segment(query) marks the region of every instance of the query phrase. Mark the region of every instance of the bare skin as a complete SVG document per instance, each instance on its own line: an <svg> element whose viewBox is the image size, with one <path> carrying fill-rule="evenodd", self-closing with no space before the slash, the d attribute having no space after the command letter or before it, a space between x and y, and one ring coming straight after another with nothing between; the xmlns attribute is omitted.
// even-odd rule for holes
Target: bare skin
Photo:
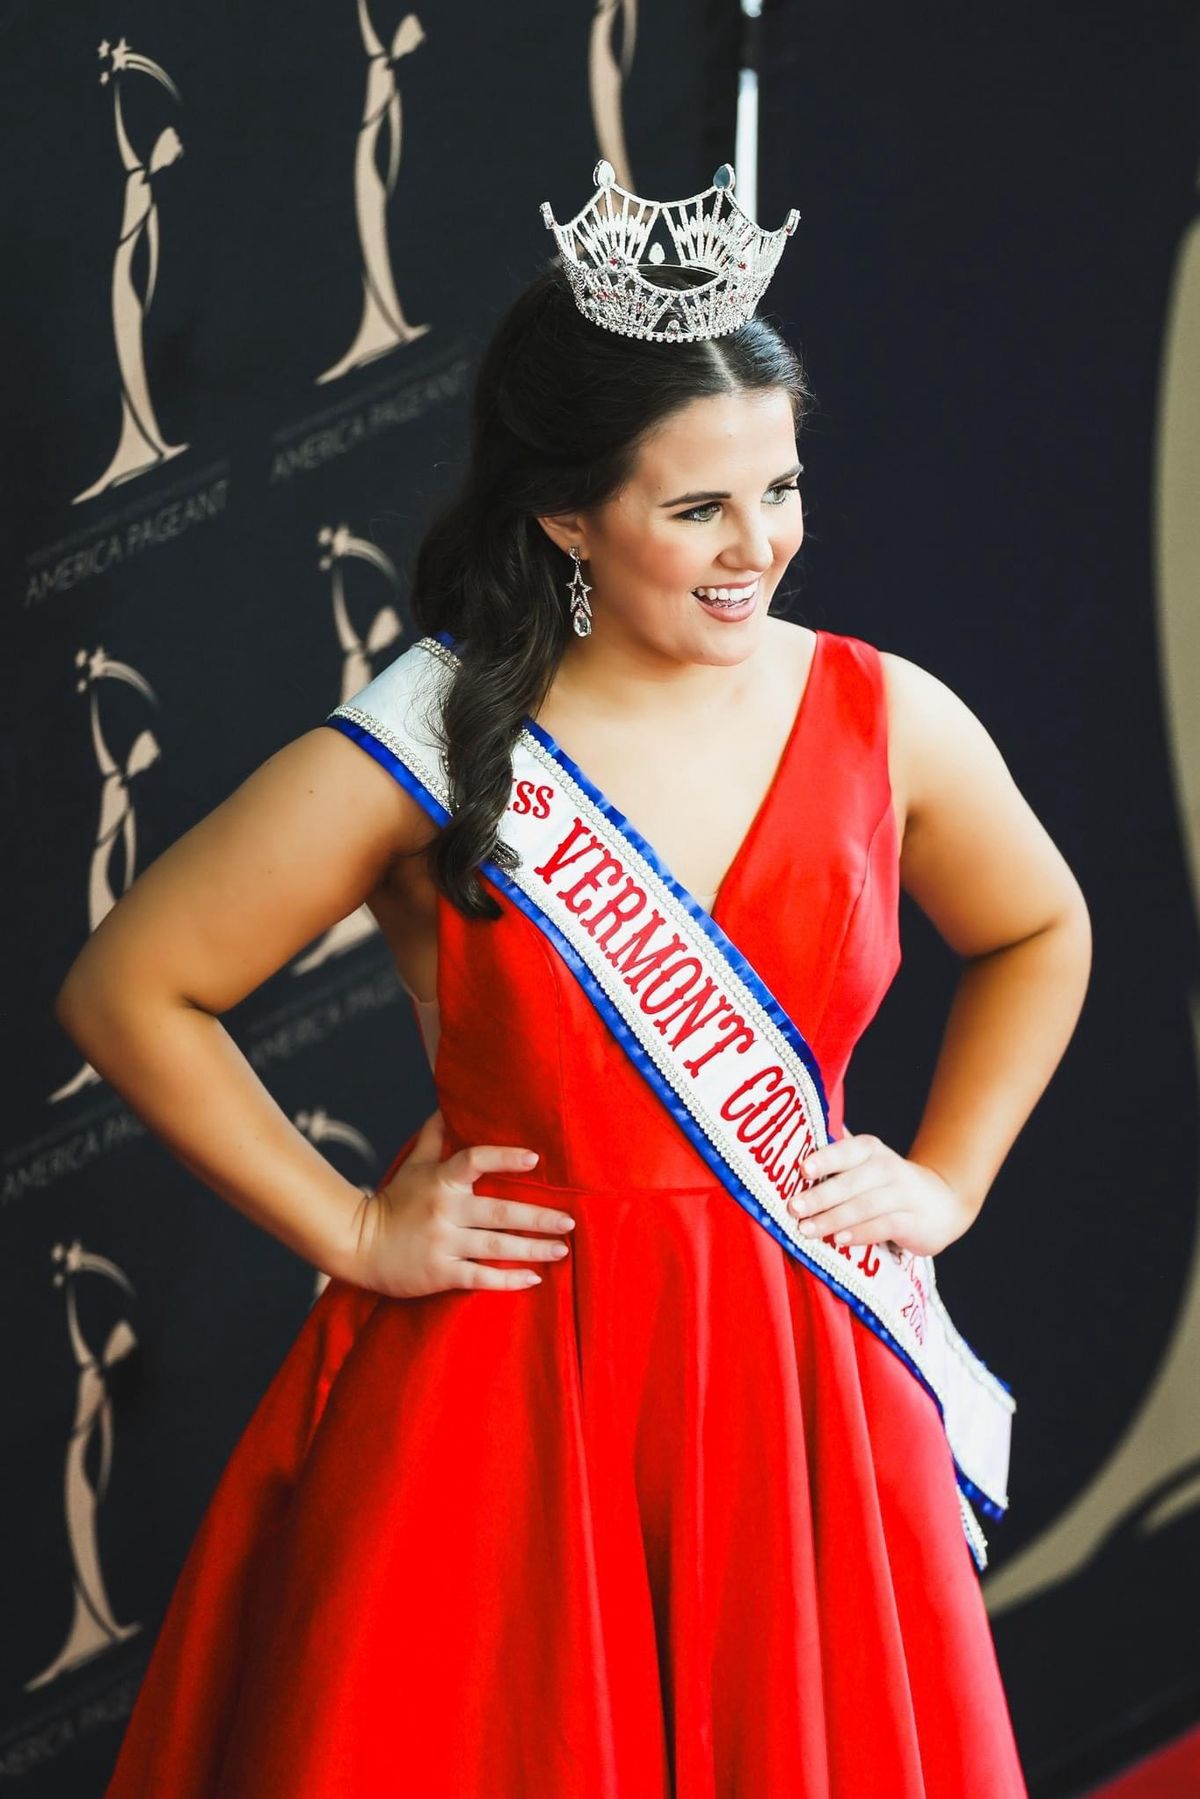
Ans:
<svg viewBox="0 0 1200 1799"><path fill-rule="evenodd" d="M413 1151L388 1185L366 1200L283 1115L218 1019L297 953L365 900L373 909L408 991L425 1000L437 994L436 896L423 855L435 828L404 789L343 736L319 727L286 746L145 871L94 932L62 984L56 1014L85 1055L189 1169L237 1208L328 1274L394 1297L453 1288L512 1289L538 1278L525 1268L494 1269L478 1258L538 1264L564 1252L569 1220L555 1209L488 1196L486 1175L531 1168L538 1146L474 1145L444 1159L440 1113L427 1120ZM563 550L578 544L592 588L593 635L570 643L539 717L704 904L710 904L769 786L807 681L815 635L765 611L804 534L794 441L788 397L776 392L695 401L644 443L629 487L594 512L538 521ZM853 1242L891 1241L932 1255L969 1228L1009 1148L1056 1068L1081 1009L1090 965L1090 921L1077 881L1015 785L985 727L942 682L902 657L885 653L892 793L901 843L901 882L964 962L925 1109L907 1156L868 1133L849 1134L810 1157L805 1173L820 1183L795 1197L813 1229ZM738 624L711 617L691 592L696 586L741 586L758 579L755 610ZM663 503L703 488L726 497L692 506Z"/></svg>

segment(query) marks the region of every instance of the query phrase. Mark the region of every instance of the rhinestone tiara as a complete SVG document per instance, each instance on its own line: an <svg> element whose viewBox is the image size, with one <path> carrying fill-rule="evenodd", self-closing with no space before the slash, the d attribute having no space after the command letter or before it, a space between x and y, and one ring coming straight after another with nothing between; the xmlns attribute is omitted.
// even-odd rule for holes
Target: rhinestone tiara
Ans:
<svg viewBox="0 0 1200 1799"><path fill-rule="evenodd" d="M549 201L541 204L542 219L555 235L578 308L591 322L624 335L663 343L715 337L732 331L753 313L774 272L786 240L794 231L801 214L792 208L779 230L764 232L734 199L735 171L731 163L720 165L709 188L682 201L654 202L631 193L616 182L614 166L602 159L593 170L597 191L583 209L564 225L556 222ZM687 289L666 289L640 272L643 266L685 268L708 273L712 279ZM680 261L668 262L662 238L668 233ZM655 235L660 219L666 230Z"/></svg>

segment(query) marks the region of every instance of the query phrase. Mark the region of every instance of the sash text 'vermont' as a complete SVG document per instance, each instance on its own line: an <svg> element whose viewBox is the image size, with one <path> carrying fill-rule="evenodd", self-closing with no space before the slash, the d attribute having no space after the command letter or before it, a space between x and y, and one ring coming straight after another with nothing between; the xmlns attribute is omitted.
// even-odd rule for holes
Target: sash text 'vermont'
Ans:
<svg viewBox="0 0 1200 1799"><path fill-rule="evenodd" d="M694 1053L678 1063L694 1079L705 1066L730 1052L742 1057L757 1045L759 1036L656 908L622 863L576 815L568 832L533 873L553 889L554 895L591 936L673 1051L695 1038ZM718 1107L783 1201L810 1184L801 1177L802 1160L818 1145L803 1099L780 1065L772 1061L730 1087ZM521 782L512 809L530 810L549 801L551 790ZM564 885L554 884L570 870Z"/></svg>

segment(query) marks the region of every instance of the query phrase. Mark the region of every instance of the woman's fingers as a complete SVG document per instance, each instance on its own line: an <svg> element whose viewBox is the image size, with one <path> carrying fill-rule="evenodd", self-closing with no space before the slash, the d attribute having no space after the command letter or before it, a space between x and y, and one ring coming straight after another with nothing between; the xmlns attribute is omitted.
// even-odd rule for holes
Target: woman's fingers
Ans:
<svg viewBox="0 0 1200 1799"><path fill-rule="evenodd" d="M560 1259L568 1253L568 1245L560 1239L552 1240L540 1237L530 1237L492 1230L458 1227L448 1236L447 1247L453 1255L491 1260L516 1260L539 1261Z"/></svg>
<svg viewBox="0 0 1200 1799"><path fill-rule="evenodd" d="M538 1153L518 1146L471 1145L454 1153L439 1165L439 1178L445 1183L471 1190L473 1182L485 1173L528 1172L539 1160Z"/></svg>
<svg viewBox="0 0 1200 1799"><path fill-rule="evenodd" d="M801 1166L805 1179L821 1179L829 1175L865 1164L882 1146L878 1138L867 1133L856 1135L845 1133L843 1137L828 1143L805 1157Z"/></svg>
<svg viewBox="0 0 1200 1799"><path fill-rule="evenodd" d="M788 1210L796 1217L813 1217L861 1194L881 1187L879 1167L865 1164L826 1177L805 1191L796 1193L788 1202Z"/></svg>
<svg viewBox="0 0 1200 1799"><path fill-rule="evenodd" d="M457 1289L476 1290L482 1289L507 1290L526 1288L542 1283L542 1276L529 1269L496 1269L483 1262L478 1262L468 1259L455 1259L447 1263L445 1274L441 1281L439 1290Z"/></svg>
<svg viewBox="0 0 1200 1799"><path fill-rule="evenodd" d="M552 1233L567 1232L574 1228L574 1220L567 1214L554 1209L492 1196L471 1193L459 1202L451 1244L453 1254L492 1259L558 1260L567 1253L567 1244L559 1238L549 1242L545 1237L517 1235L521 1231Z"/></svg>
<svg viewBox="0 0 1200 1799"><path fill-rule="evenodd" d="M801 1235L814 1238L830 1238L839 1245L850 1241L868 1243L888 1238L897 1215L893 1209L896 1194L887 1178L889 1170L876 1153L884 1147L875 1139L867 1135L827 1145L806 1160L805 1173L816 1163L817 1184L788 1201L788 1209L798 1220Z"/></svg>
<svg viewBox="0 0 1200 1799"><path fill-rule="evenodd" d="M798 1227L802 1235L818 1238L831 1237L839 1244L846 1242L867 1243L885 1241L894 1236L905 1214L886 1208L886 1193L877 1189L831 1208L827 1211L801 1221Z"/></svg>
<svg viewBox="0 0 1200 1799"><path fill-rule="evenodd" d="M574 1226L575 1220L567 1213L554 1208L472 1192L459 1199L454 1212L455 1222L465 1227L552 1232L570 1231Z"/></svg>

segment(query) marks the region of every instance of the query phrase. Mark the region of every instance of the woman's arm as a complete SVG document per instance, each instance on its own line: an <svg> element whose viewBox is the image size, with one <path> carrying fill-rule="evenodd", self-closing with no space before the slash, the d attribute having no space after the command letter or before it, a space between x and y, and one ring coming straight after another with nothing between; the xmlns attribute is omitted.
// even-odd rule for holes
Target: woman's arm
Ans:
<svg viewBox="0 0 1200 1799"><path fill-rule="evenodd" d="M1083 894L1070 868L1020 792L992 738L968 707L935 676L897 655L885 654L892 783L905 817L900 864L901 883L965 963L950 1008L925 1108L907 1158L934 1170L961 1199L973 1222L1005 1157L1060 1061L1081 1012L1091 964L1091 924Z"/></svg>
<svg viewBox="0 0 1200 1799"><path fill-rule="evenodd" d="M321 726L277 752L225 801L150 865L94 932L68 973L56 1001L56 1017L90 1062L188 1169L248 1217L330 1275L351 1278L365 1199L287 1119L217 1018L381 886L395 858L429 840L435 828L409 794L355 744Z"/></svg>

